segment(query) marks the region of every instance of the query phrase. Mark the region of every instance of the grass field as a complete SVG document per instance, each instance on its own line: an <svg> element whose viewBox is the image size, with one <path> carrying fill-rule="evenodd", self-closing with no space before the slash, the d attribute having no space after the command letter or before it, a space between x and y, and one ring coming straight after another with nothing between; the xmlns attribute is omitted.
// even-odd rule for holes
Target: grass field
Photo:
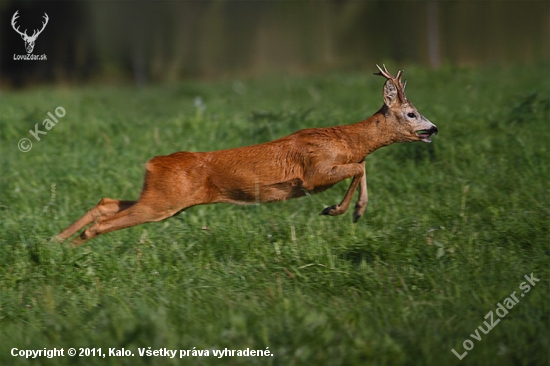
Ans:
<svg viewBox="0 0 550 366"><path fill-rule="evenodd" d="M259 79L187 83L138 89L127 87L36 88L31 90L2 92L0 114L0 365L89 365L548 365L550 357L550 193L549 186L550 98L548 65L526 67L446 68L436 71L407 67L407 96L441 131L432 144L416 143L394 145L378 150L366 159L370 200L366 213L357 224L352 224L352 210L339 217L318 216L322 209L340 201L350 181L343 182L323 193L281 203L244 206L219 204L193 207L175 218L103 235L76 249L47 241L105 197L136 199L141 188L144 163L151 157L181 150L200 151L230 148L272 140L303 128L353 123L371 115L381 106L383 79L367 73L340 73L303 77L266 77ZM479 330L490 311L497 323L497 309L515 290L518 301L487 335ZM64 348L66 357L27 359L11 356L12 349L33 350ZM273 357L217 357L213 351L224 350L269 350ZM101 348L106 357L67 357L68 348ZM177 357L139 357L139 348L178 350ZM59 105L67 112L49 132L41 124ZM131 350L135 357L109 357L108 348ZM531 273L539 282L527 293L520 286ZM21 153L17 143L25 137L33 143L31 151ZM179 356L179 350L208 351L207 356ZM37 122L43 131L38 142L29 132Z"/></svg>

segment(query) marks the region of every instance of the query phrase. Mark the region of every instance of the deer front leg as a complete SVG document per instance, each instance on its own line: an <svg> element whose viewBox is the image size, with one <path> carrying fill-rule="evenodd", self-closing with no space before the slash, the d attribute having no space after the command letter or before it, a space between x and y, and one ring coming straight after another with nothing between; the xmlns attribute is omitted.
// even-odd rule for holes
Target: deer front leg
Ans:
<svg viewBox="0 0 550 366"><path fill-rule="evenodd" d="M363 214L367 206L368 200L368 194L366 176L366 171L362 177L359 184L359 196L355 208L353 216L353 221L355 224Z"/></svg>
<svg viewBox="0 0 550 366"><path fill-rule="evenodd" d="M347 192L340 204L325 208L320 214L323 215L329 215L334 216L342 214L346 212L353 197L353 195L363 176L365 175L364 170L364 165L355 163L353 164L349 164L333 167L329 174L329 178L336 181L335 183L347 178L354 177Z"/></svg>

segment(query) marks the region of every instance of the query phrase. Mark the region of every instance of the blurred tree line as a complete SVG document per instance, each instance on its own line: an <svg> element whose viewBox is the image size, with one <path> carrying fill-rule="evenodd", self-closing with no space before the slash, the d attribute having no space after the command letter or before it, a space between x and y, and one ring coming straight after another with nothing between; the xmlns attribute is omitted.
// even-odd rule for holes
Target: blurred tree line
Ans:
<svg viewBox="0 0 550 366"><path fill-rule="evenodd" d="M344 0L306 1L238 1L230 0L162 1L28 1L4 0L0 4L0 84L17 87L39 82L81 82L97 80L132 80L139 84L177 80L188 77L212 77L236 74L251 74L273 71L317 71L329 68L356 68L391 60L401 63L416 63L437 67L444 63L457 65L466 64L529 62L548 62L550 53L550 1L366 1ZM18 10L20 16L17 20L21 30L28 29L28 33L40 28L43 14L47 13L50 20L45 30L37 39L34 54L48 56L46 61L30 61L14 60L14 55L25 54L24 42L11 26L12 15Z"/></svg>

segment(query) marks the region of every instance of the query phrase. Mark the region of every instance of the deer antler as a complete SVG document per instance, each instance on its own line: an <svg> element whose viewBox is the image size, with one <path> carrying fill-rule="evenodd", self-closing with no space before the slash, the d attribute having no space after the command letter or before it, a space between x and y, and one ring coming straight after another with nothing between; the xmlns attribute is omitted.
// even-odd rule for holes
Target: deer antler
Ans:
<svg viewBox="0 0 550 366"><path fill-rule="evenodd" d="M49 19L49 18L45 12L44 19L45 17L45 22L42 22L42 29L38 30L34 30L33 34L30 36L27 35L26 30L23 32L19 31L19 26L16 27L16 20L19 16L17 11L16 11L12 18L11 23L12 26L14 30L22 36L26 40L35 40L38 36L44 29L48 23Z"/></svg>
<svg viewBox="0 0 550 366"><path fill-rule="evenodd" d="M28 38L28 36L26 33L26 29L24 33L20 31L19 32L19 27L16 28L16 20L19 16L18 15L18 11L16 11L12 18L11 23L12 26L15 31L22 36Z"/></svg>
<svg viewBox="0 0 550 366"><path fill-rule="evenodd" d="M42 22L43 25L41 30L37 31L37 30L34 31L32 36L29 38L34 38L35 40L38 36L44 29L48 23L49 19L49 18L45 12L45 15L43 17L45 18L45 22Z"/></svg>
<svg viewBox="0 0 550 366"><path fill-rule="evenodd" d="M395 77L390 74L386 68L384 64L383 65L383 69L378 65L376 65L379 71L378 73L374 73L374 75L377 75L382 76L389 80L392 80L396 87L398 91L399 97L402 101L406 101L407 99L404 92L406 84L406 80L405 79L402 83L401 79L403 74L403 70L399 70L397 74Z"/></svg>

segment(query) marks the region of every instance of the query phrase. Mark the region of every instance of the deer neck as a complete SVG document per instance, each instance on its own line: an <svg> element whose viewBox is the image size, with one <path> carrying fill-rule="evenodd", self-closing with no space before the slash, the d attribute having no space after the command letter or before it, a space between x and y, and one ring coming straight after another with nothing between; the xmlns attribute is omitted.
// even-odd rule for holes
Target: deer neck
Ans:
<svg viewBox="0 0 550 366"><path fill-rule="evenodd" d="M389 145L397 141L395 133L389 128L390 123L386 119L391 118L387 113L387 107L384 105L380 110L366 120L351 125L345 126L346 132L346 136L349 140L348 142L350 146L354 151L357 156L363 158L381 147Z"/></svg>

